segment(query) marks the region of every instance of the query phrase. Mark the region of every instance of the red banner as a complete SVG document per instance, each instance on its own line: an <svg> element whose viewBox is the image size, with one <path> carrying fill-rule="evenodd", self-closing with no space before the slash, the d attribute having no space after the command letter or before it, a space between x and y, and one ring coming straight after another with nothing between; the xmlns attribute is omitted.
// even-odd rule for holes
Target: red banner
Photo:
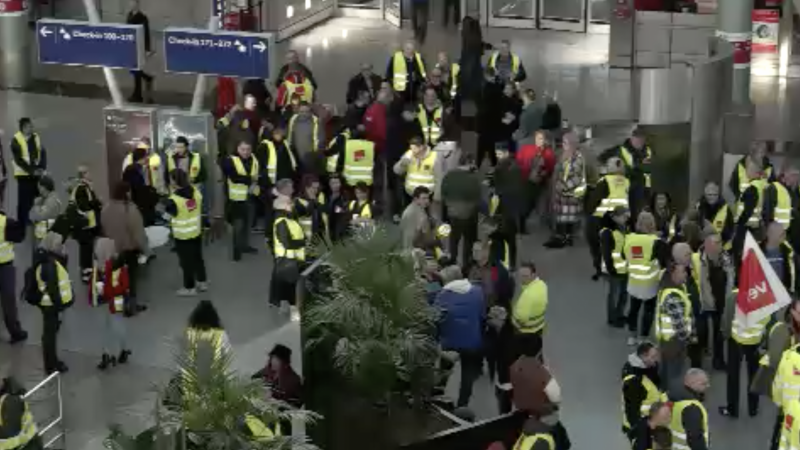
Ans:
<svg viewBox="0 0 800 450"><path fill-rule="evenodd" d="M23 12L28 9L28 4L27 0L0 0L0 14L10 14Z"/></svg>

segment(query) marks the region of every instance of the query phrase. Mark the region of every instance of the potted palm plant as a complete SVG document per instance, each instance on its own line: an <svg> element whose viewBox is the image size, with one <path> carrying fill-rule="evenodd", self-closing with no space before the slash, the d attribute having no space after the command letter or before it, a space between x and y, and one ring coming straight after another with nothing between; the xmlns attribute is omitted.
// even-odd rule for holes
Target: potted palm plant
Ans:
<svg viewBox="0 0 800 450"><path fill-rule="evenodd" d="M313 432L316 442L327 450L362 448L391 449L450 427L452 423L443 419L431 408L430 399L441 376L438 371L439 351L435 336L437 312L427 302L423 285L416 272L412 255L400 246L400 240L382 226L357 229L352 236L340 243L319 242L314 251L326 255L318 266L311 282L305 283L307 293L303 302L304 373L310 407L327 418Z"/></svg>
<svg viewBox="0 0 800 450"><path fill-rule="evenodd" d="M135 436L127 434L117 425L111 427L110 433L104 443L109 450L184 450L188 449L207 450L268 450L291 449L316 450L317 446L307 443L304 439L283 435L277 435L268 439L253 436L246 424L246 419L253 418L264 424L277 424L288 421L312 423L318 416L308 411L292 409L282 402L270 398L262 382L242 377L231 368L231 358L229 352L223 352L209 364L207 360L186 357L187 352L182 352L177 359L178 373L168 385L159 389L154 411L154 426Z"/></svg>

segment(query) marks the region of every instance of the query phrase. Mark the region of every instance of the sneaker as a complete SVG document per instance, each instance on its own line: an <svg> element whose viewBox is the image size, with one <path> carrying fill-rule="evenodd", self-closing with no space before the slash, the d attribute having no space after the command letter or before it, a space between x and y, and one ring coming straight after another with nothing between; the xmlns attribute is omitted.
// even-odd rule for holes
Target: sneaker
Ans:
<svg viewBox="0 0 800 450"><path fill-rule="evenodd" d="M299 322L300 320L300 314L299 310L297 306L292 305L289 309L290 309L290 321L295 322Z"/></svg>
<svg viewBox="0 0 800 450"><path fill-rule="evenodd" d="M209 282L198 282L197 285L197 290L200 292L207 292L209 288L208 283Z"/></svg>
<svg viewBox="0 0 800 450"><path fill-rule="evenodd" d="M630 335L627 339L627 345L632 346L634 346L638 345L639 341L637 337L631 336Z"/></svg>
<svg viewBox="0 0 800 450"><path fill-rule="evenodd" d="M197 295L197 293L196 289L190 289L182 288L177 291L177 295L180 297L192 297Z"/></svg>
<svg viewBox="0 0 800 450"><path fill-rule="evenodd" d="M125 364L127 363L129 358L132 353L130 350L122 350L119 356L118 360L119 364Z"/></svg>
<svg viewBox="0 0 800 450"><path fill-rule="evenodd" d="M28 333L24 330L20 330L17 334L12 336L9 342L10 345L13 345L25 342L28 338Z"/></svg>

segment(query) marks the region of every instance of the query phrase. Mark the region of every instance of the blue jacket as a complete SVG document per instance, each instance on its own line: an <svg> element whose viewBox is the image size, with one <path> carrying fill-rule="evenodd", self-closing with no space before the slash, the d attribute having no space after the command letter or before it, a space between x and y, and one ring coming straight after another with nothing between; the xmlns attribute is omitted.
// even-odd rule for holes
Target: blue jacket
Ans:
<svg viewBox="0 0 800 450"><path fill-rule="evenodd" d="M480 350L483 346L483 333L486 314L486 306L482 288L471 284L466 278L448 283L437 296L435 304L440 309L442 314L439 323L439 332L440 342L444 350Z"/></svg>

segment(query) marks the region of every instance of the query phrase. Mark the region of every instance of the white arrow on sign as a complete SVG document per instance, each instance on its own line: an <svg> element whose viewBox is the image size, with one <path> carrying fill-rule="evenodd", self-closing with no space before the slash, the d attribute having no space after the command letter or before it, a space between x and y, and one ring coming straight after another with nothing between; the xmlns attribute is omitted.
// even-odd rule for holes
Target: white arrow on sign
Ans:
<svg viewBox="0 0 800 450"><path fill-rule="evenodd" d="M264 43L264 42L259 41L257 44L253 45L253 48L258 50L262 53L266 50L267 46Z"/></svg>
<svg viewBox="0 0 800 450"><path fill-rule="evenodd" d="M43 26L40 31L40 33L42 37L46 37L54 33L50 30L45 26Z"/></svg>

